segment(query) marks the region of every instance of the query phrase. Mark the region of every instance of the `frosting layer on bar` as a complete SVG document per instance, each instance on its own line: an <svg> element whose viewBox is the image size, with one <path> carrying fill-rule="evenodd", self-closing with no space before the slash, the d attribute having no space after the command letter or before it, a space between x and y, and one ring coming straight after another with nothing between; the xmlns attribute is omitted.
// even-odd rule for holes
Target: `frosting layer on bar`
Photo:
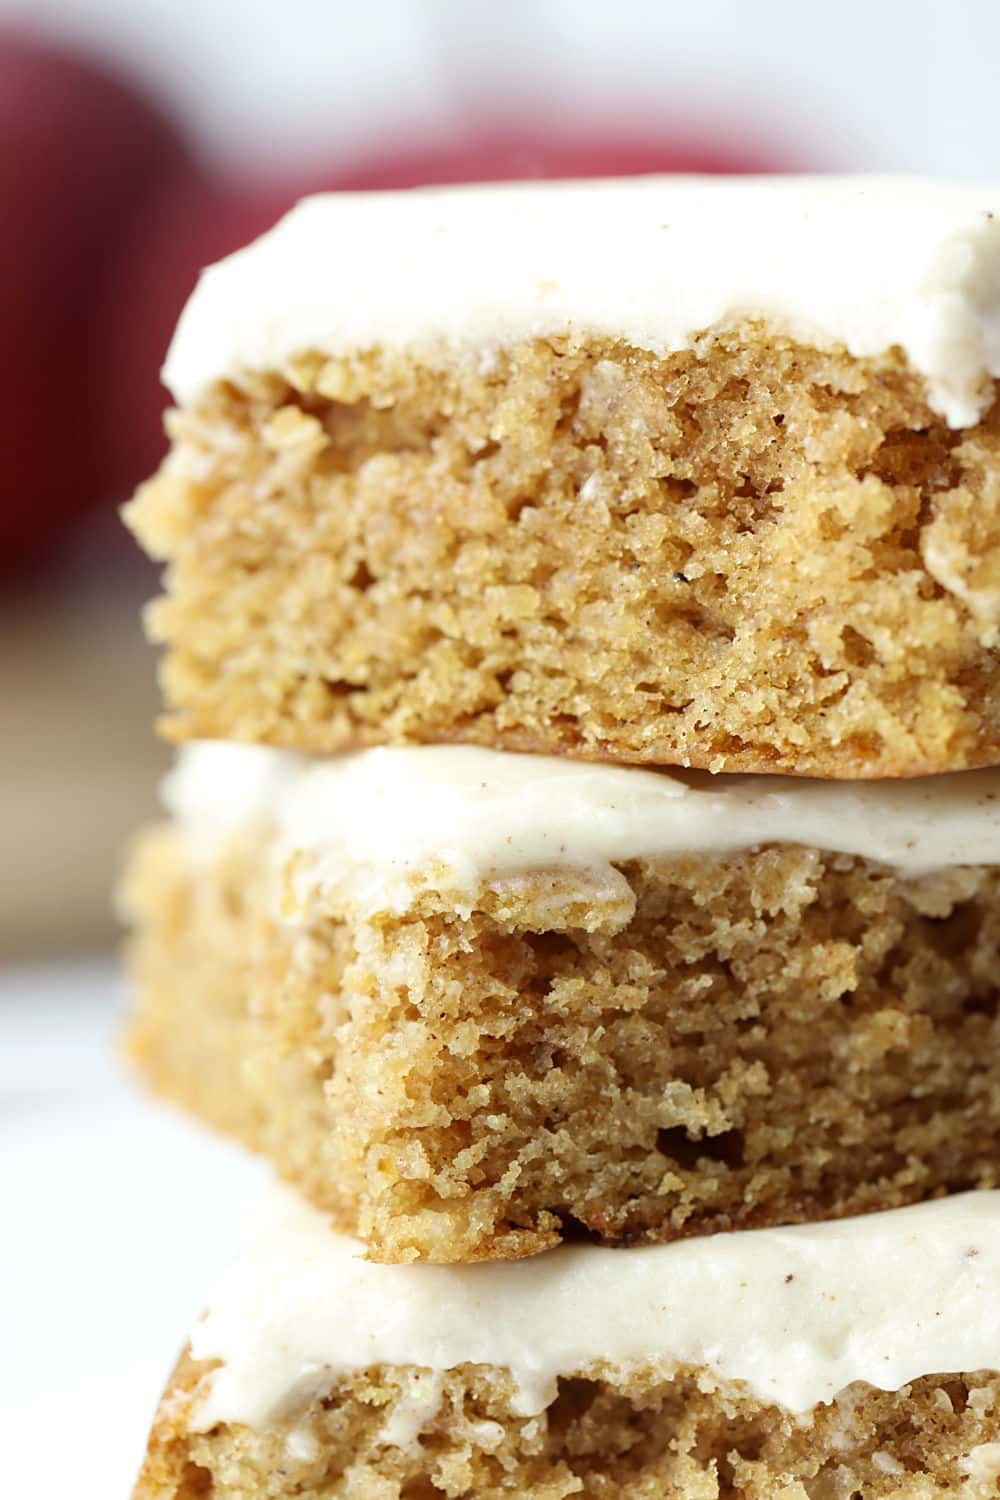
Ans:
<svg viewBox="0 0 1000 1500"><path fill-rule="evenodd" d="M535 337L612 337L661 355L688 347L703 333L755 317L806 343L845 345L854 356L876 355L898 346L927 381L930 403L955 428L975 423L992 397L986 380L1000 374L1000 187L882 177L667 177L322 195L306 199L264 237L205 272L180 321L163 376L179 403L192 402L212 381L252 369L277 370L306 350L339 355L380 346L434 355L480 351Z"/></svg>
<svg viewBox="0 0 1000 1500"><path fill-rule="evenodd" d="M322 1216L282 1191L256 1236L253 1250L222 1279L190 1341L195 1358L220 1360L193 1420L202 1429L221 1421L259 1425L327 1390L339 1374L371 1365L418 1366L437 1373L470 1362L511 1370L525 1415L541 1411L555 1396L557 1378L600 1366L672 1370L683 1364L706 1368L721 1378L745 1382L760 1399L804 1412L859 1380L890 1391L921 1375L1000 1368L1000 1192L970 1193L895 1211L821 1224L735 1233L623 1251L571 1245L528 1261L451 1267L378 1265L362 1260L362 1246L333 1234Z"/></svg>
<svg viewBox="0 0 1000 1500"><path fill-rule="evenodd" d="M787 843L860 856L915 875L967 864L1000 865L1000 768L921 779L842 783L795 778L673 773L453 746L380 748L318 760L264 747L203 742L184 747L164 789L166 804L196 842L212 847L241 826L267 826L282 854L299 857L300 872L316 887L350 891L353 903L371 909L404 910L420 885L473 893L484 880L534 870L586 869L606 873L610 864L634 858L730 852L770 843Z"/></svg>

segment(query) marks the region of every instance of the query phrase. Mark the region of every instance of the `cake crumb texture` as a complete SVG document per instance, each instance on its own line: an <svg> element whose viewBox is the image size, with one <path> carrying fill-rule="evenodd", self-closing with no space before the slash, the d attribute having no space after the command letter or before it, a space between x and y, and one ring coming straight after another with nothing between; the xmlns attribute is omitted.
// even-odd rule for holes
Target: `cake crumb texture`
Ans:
<svg viewBox="0 0 1000 1500"><path fill-rule="evenodd" d="M426 890L409 912L367 918L301 898L284 871L280 917L266 840L238 839L207 860L177 828L164 824L140 841L126 884L137 998L127 1045L151 1085L262 1152L343 1230L366 1239L373 1259L451 1262L530 1255L569 1237L619 1244L865 1213L971 1187L995 1187L1000 1156L1000 1046L996 954L1000 945L1000 871L973 866L910 879L864 860L783 845L735 855L627 862L601 878L575 871L504 878L463 902Z"/></svg>
<svg viewBox="0 0 1000 1500"><path fill-rule="evenodd" d="M560 1381L557 1400L537 1416L518 1416L508 1371L469 1365L441 1375L413 1368L373 1368L339 1380L314 1400L257 1430L222 1424L204 1433L190 1431L189 1420L212 1368L183 1356L160 1406L134 1500L281 1500L294 1496L301 1500L509 1500L561 1500L570 1496L620 1500L674 1496L681 1500L849 1500L937 1500L960 1495L969 1500L994 1498L1000 1473L1000 1380L990 1372L927 1376L891 1393L856 1384L802 1418L765 1404L735 1383L718 1382L707 1369L679 1369L668 1379L658 1372L594 1368ZM422 1387L434 1395L415 1410L414 1395Z"/></svg>
<svg viewBox="0 0 1000 1500"><path fill-rule="evenodd" d="M953 431L927 407L925 387L897 352L874 360L803 346L751 322L663 358L611 340L542 340L432 363L385 349L334 359L306 355L283 370L216 384L196 405L171 417L172 454L127 510L128 521L151 554L167 561L166 593L148 612L152 636L167 646L162 675L171 738L238 738L328 753L372 744L453 741L632 762L844 777L932 774L1000 760L1000 418L995 402L975 428Z"/></svg>

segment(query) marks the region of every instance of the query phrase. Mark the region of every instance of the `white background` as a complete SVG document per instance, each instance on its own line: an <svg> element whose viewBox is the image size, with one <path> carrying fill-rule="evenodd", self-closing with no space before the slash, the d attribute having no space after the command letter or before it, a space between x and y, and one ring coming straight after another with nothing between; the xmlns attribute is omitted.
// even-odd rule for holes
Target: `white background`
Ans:
<svg viewBox="0 0 1000 1500"><path fill-rule="evenodd" d="M725 108L739 129L772 125L779 137L791 133L809 159L832 167L885 168L974 177L1000 176L997 63L1000 47L1000 3L988 0L696 0L367 0L105 0L0 0L0 17L28 16L51 29L99 43L137 66L184 114L211 151L247 164L332 142L345 156L399 127L444 128L494 96L539 98L553 114L591 120L623 116L713 119Z"/></svg>
<svg viewBox="0 0 1000 1500"><path fill-rule="evenodd" d="M260 1164L142 1095L125 1077L115 1055L122 1002L121 983L110 962L7 970L0 978L0 1493L4 1500L128 1500L158 1395L212 1279L234 1253L244 1204L254 1199L266 1175Z"/></svg>

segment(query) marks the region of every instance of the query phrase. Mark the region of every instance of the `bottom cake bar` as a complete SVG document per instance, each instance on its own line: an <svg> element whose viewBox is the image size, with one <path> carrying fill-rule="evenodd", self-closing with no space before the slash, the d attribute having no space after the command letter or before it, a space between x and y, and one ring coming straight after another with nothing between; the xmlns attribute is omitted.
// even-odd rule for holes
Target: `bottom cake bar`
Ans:
<svg viewBox="0 0 1000 1500"><path fill-rule="evenodd" d="M528 1263L451 1267L383 1266L364 1260L359 1244L335 1235L320 1214L282 1192L257 1230L251 1251L222 1279L174 1372L157 1414L134 1500L286 1500L401 1500L595 1497L777 1500L928 1500L995 1496L1000 1486L1000 1192L986 1192L824 1225L742 1232L627 1251L568 1245Z"/></svg>

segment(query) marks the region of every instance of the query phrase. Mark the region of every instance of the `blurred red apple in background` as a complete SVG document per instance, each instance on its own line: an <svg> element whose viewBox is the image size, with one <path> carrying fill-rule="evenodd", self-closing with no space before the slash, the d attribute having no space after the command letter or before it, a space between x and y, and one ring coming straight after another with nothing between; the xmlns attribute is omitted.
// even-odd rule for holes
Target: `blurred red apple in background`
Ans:
<svg viewBox="0 0 1000 1500"><path fill-rule="evenodd" d="M567 129L541 119L531 131L515 127L471 128L466 139L434 147L403 145L388 157L372 158L339 174L335 185L342 189L393 189L417 185L559 178L611 177L666 172L691 173L742 173L781 170L775 153L763 146L742 148L669 131L662 123L650 125L650 134L609 133L593 134L585 127Z"/></svg>
<svg viewBox="0 0 1000 1500"><path fill-rule="evenodd" d="M101 495L105 474L103 438L94 431L90 395L101 356L101 331L96 314L114 266L113 247L137 200L154 189L158 178L184 158L184 145L171 123L141 93L90 60L6 30L0 33L0 200L4 205L0 260L0 558L8 564L77 509Z"/></svg>

